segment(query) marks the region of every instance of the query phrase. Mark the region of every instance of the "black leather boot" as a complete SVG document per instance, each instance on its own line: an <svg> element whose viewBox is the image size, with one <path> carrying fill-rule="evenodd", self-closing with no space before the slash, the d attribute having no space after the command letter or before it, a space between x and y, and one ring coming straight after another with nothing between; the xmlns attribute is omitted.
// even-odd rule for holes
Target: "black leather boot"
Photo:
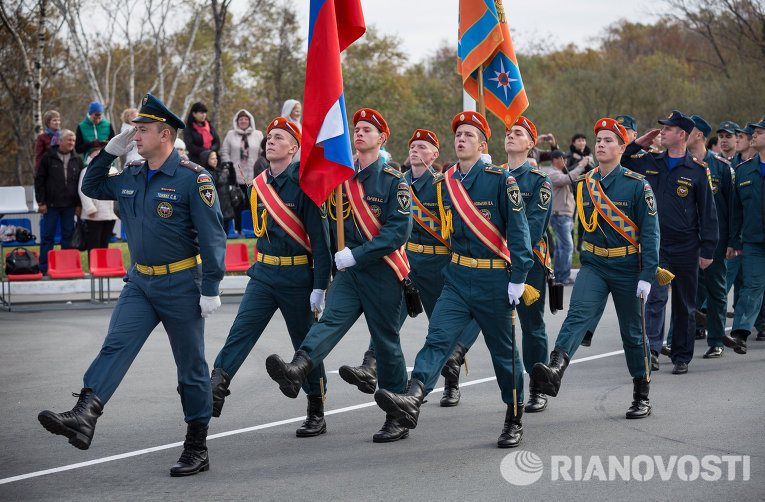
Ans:
<svg viewBox="0 0 765 502"><path fill-rule="evenodd" d="M519 446L523 435L522 418L524 408L523 403L517 403L517 415L514 415L514 408L513 404L508 404L506 414L504 425L501 434L498 439L497 444L499 448L513 448Z"/></svg>
<svg viewBox="0 0 765 502"><path fill-rule="evenodd" d="M287 397L294 398L298 396L301 386L307 375L313 367L313 365L307 353L301 349L295 352L292 363L285 363L278 355L274 354L270 355L266 360L266 368L270 377L279 384L279 388Z"/></svg>
<svg viewBox="0 0 765 502"><path fill-rule="evenodd" d="M91 443L96 423L103 411L103 404L90 388L83 388L79 394L73 393L73 397L78 397L78 401L71 411L57 413L47 410L38 413L38 419L42 426L51 433L65 436L69 439L69 443L79 449L84 450L88 449Z"/></svg>
<svg viewBox="0 0 765 502"><path fill-rule="evenodd" d="M724 334L722 337L722 342L725 346L733 349L738 354L747 354L747 346L746 341L750 333L748 330L735 330L730 335Z"/></svg>
<svg viewBox="0 0 765 502"><path fill-rule="evenodd" d="M222 368L216 368L212 371L211 380L211 384L213 403L213 408L212 417L219 417L226 397L231 394L229 389L230 379L229 375Z"/></svg>
<svg viewBox="0 0 765 502"><path fill-rule="evenodd" d="M209 470L209 460L206 442L208 427L206 424L188 423L187 428L186 438L184 442L184 449L178 461L170 470L171 476L176 477L193 475L201 472Z"/></svg>
<svg viewBox="0 0 765 502"><path fill-rule="evenodd" d="M352 366L344 365L339 368L339 374L342 379L348 383L357 386L360 391L369 394L374 394L377 385L376 362L375 352L372 350L367 350L364 355L363 360L361 365L356 367Z"/></svg>
<svg viewBox="0 0 765 502"><path fill-rule="evenodd" d="M541 412L545 410L548 403L547 397L536 389L534 382L530 380L529 385L529 397L525 406L524 411L527 413L532 413Z"/></svg>
<svg viewBox="0 0 765 502"><path fill-rule="evenodd" d="M557 396L561 383L564 372L569 363L569 357L564 351L558 350L551 351L549 366L539 362L532 367L531 379L534 383L535 389L539 392L553 397Z"/></svg>
<svg viewBox="0 0 765 502"><path fill-rule="evenodd" d="M326 423L324 417L324 404L321 396L309 396L307 398L307 414L306 419L296 431L296 437L311 437L320 435L327 432Z"/></svg>
<svg viewBox="0 0 765 502"><path fill-rule="evenodd" d="M460 400L461 396L459 388L458 381L454 381L447 379L445 383L443 394L440 403L440 407L452 407L458 405Z"/></svg>
<svg viewBox="0 0 765 502"><path fill-rule="evenodd" d="M386 414L386 419L381 429L373 435L373 442L380 443L393 442L408 437L409 429L400 425L400 424L391 414Z"/></svg>
<svg viewBox="0 0 765 502"><path fill-rule="evenodd" d="M424 384L416 379L410 379L408 383L404 394L397 394L384 389L378 389L375 393L375 399L377 403L387 414L392 415L401 426L412 429L416 428L421 405L424 402L425 392Z"/></svg>
<svg viewBox="0 0 765 502"><path fill-rule="evenodd" d="M650 415L652 408L649 399L649 388L650 384L646 378L633 378L633 400L632 404L626 413L626 419L637 419L644 418Z"/></svg>
<svg viewBox="0 0 765 502"><path fill-rule="evenodd" d="M466 346L458 341L453 352L448 359L443 368L441 374L446 380L450 380L455 382L459 382L460 370L461 365L464 364L466 354L468 350Z"/></svg>
<svg viewBox="0 0 765 502"><path fill-rule="evenodd" d="M651 358L651 370L654 371L658 371L660 368L659 358L658 357L659 353L653 350L650 350Z"/></svg>
<svg viewBox="0 0 765 502"><path fill-rule="evenodd" d="M591 331L587 331L581 343L581 346L590 347L592 342L593 334Z"/></svg>

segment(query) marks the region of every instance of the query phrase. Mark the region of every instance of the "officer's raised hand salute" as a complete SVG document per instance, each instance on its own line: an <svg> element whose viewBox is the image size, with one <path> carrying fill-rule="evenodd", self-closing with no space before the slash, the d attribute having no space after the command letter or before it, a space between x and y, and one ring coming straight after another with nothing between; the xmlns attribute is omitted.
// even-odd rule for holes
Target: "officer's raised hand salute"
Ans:
<svg viewBox="0 0 765 502"><path fill-rule="evenodd" d="M674 325L670 356L674 364L673 373L678 374L686 373L693 354L695 338L695 324L692 314L695 310L698 275L698 268L705 269L712 263L719 235L716 209L706 162L693 156L687 149L689 136L695 127L694 120L675 109L667 118L658 121L664 128L653 130L627 145L622 158L622 165L645 176L654 193L661 234L660 259L659 266L670 270L675 276L672 282L672 317ZM653 369L658 369L658 351L662 348L664 320L669 287L655 281L646 308L646 331L651 343ZM640 150L648 147L659 134L666 151L659 153L647 153Z"/></svg>
<svg viewBox="0 0 765 502"><path fill-rule="evenodd" d="M90 445L96 422L149 335L160 321L167 332L178 369L178 391L188 426L184 450L178 462L171 470L172 476L185 476L209 469L206 443L207 427L212 411L212 403L208 369L204 354L204 319L220 306L218 285L225 272L225 234L222 215L210 174L199 166L181 158L174 148L178 128L185 128L184 122L153 96L147 93L133 127L113 138L102 153L92 162L83 180L82 192L90 197L102 200L118 200L133 265L128 272L125 285L116 304L102 349L85 374L78 402L72 411L63 413L42 411L37 418L52 433L66 436L75 447L86 450ZM120 174L109 176L109 168L114 159L136 147L145 160L130 162Z"/></svg>

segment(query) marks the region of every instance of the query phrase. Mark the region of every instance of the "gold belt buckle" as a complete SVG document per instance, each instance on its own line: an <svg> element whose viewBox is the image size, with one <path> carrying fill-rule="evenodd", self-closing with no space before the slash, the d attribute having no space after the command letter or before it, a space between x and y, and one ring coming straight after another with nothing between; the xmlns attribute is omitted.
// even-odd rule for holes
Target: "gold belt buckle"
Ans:
<svg viewBox="0 0 765 502"><path fill-rule="evenodd" d="M278 266L281 265L281 258L279 256L275 256L274 259L274 265Z"/></svg>
<svg viewBox="0 0 765 502"><path fill-rule="evenodd" d="M146 266L146 269L147 275L154 275L154 270L153 266Z"/></svg>
<svg viewBox="0 0 765 502"><path fill-rule="evenodd" d="M420 243L417 247L417 252L419 253L423 253L424 249L424 246L421 244Z"/></svg>
<svg viewBox="0 0 765 502"><path fill-rule="evenodd" d="M478 260L474 258L472 258L470 262L470 267L475 268L479 267L478 266Z"/></svg>

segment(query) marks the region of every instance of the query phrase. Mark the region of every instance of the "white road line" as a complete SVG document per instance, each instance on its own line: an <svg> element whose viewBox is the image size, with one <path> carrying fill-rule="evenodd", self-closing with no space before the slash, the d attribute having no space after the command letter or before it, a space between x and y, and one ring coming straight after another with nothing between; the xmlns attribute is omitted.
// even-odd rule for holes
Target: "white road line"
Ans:
<svg viewBox="0 0 765 502"><path fill-rule="evenodd" d="M184 442L176 442L139 450L63 466L0 479L0 485L42 476L86 467L169 449L181 447ZM305 416L292 418L210 435L207 439L215 439L279 426L303 421ZM325 415L332 415L353 411L377 405L374 401L325 412ZM575 364L622 354L624 350L620 350L576 359L569 364ZM464 382L460 382L461 387L465 387L484 383L496 380L496 376ZM444 388L437 388L431 392L440 392Z"/></svg>

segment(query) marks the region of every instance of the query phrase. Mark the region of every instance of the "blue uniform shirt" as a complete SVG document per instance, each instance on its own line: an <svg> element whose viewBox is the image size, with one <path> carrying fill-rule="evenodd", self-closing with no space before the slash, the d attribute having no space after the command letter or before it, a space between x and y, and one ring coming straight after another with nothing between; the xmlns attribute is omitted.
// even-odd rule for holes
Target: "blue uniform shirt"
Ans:
<svg viewBox="0 0 765 502"><path fill-rule="evenodd" d="M724 157L717 155L708 150L703 160L707 163L709 171L709 175L717 213L718 227L718 236L717 255L724 254L727 247L731 245L731 235L730 230L731 224L731 208L733 201L733 182L734 172L728 161Z"/></svg>
<svg viewBox="0 0 765 502"><path fill-rule="evenodd" d="M283 202L303 223L310 240L313 258L313 275L312 279L310 266L275 267L258 261L246 272L250 277L257 278L272 274L289 274L289 282L295 286L312 285L312 289L324 289L328 287L332 262L329 249L329 239L326 206L319 208L302 190L299 185L299 162L294 162L275 178L268 169L266 183L271 184ZM294 256L307 254L307 250L294 239L269 215L266 224L266 233L257 240L257 249L259 253L275 256ZM265 207L261 198L258 198L257 213L252 217L258 219L258 224L263 225L261 216ZM248 201L252 195L252 184L248 189Z"/></svg>
<svg viewBox="0 0 765 502"><path fill-rule="evenodd" d="M704 161L697 161L689 152L670 172L667 152L655 153L640 153L641 147L633 142L627 146L622 158L622 166L645 176L653 191L658 211L661 234L661 247L666 251L674 253L693 253L699 250L700 256L707 259L713 259L718 239L718 221L712 192Z"/></svg>
<svg viewBox="0 0 765 502"><path fill-rule="evenodd" d="M115 157L104 150L91 163L82 182L82 192L89 197L102 200L118 200L121 219L128 242L132 263L150 266L170 264L200 254L202 259L202 275L201 294L205 296L215 296L219 294L218 286L225 273L226 234L219 203L212 179L208 172L195 164L185 160L174 150L147 183L148 164L144 161L129 162L120 174L111 176L107 173Z"/></svg>
<svg viewBox="0 0 765 502"><path fill-rule="evenodd" d="M523 199L516 181L508 171L499 167L487 165L479 159L461 182L476 208L505 236L511 257L512 267L510 283L524 283L528 272L533 265L533 253L531 247L528 224L524 211ZM498 259L498 255L485 245L463 220L458 211L451 209L453 230L449 236L453 251L457 254L479 259ZM444 204L447 206L448 190L443 187ZM453 179L462 179L458 168L453 175Z"/></svg>
<svg viewBox="0 0 765 502"><path fill-rule="evenodd" d="M732 214L731 232L733 236L732 248L739 250L743 249L742 242L760 244L765 242L765 179L762 175L760 157L757 153L753 158L736 166L736 188L734 192L734 200Z"/></svg>

